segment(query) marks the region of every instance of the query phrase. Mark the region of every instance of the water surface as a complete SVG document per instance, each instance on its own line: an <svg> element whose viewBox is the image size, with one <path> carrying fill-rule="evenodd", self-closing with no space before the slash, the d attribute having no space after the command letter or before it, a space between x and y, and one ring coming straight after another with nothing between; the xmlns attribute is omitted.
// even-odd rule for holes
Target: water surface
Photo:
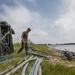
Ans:
<svg viewBox="0 0 75 75"><path fill-rule="evenodd" d="M65 50L66 49L70 51L75 52L75 45L48 45L48 47L49 47L61 50Z"/></svg>

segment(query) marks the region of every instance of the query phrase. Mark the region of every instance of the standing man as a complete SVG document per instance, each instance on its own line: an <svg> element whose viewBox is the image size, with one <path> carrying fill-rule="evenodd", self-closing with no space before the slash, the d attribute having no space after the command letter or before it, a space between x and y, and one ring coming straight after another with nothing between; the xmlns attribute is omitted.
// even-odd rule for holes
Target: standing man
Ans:
<svg viewBox="0 0 75 75"><path fill-rule="evenodd" d="M21 38L22 38L22 42L21 47L18 52L19 54L23 49L24 47L26 51L26 54L28 54L28 34L31 30L29 27L27 30L23 32Z"/></svg>

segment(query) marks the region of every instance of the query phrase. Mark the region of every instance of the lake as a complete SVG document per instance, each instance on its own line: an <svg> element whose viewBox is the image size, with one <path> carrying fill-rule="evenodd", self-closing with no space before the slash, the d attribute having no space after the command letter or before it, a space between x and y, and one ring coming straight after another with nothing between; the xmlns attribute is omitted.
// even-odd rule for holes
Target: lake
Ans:
<svg viewBox="0 0 75 75"><path fill-rule="evenodd" d="M48 45L48 47L57 49L62 50L68 49L66 50L70 51L75 52L75 45Z"/></svg>

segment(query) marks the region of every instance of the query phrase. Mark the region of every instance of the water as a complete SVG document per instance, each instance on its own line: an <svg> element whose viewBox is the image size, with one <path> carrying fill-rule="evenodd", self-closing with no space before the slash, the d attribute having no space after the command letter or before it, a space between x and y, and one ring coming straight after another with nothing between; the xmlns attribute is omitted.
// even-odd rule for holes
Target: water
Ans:
<svg viewBox="0 0 75 75"><path fill-rule="evenodd" d="M61 50L63 50L67 49L69 51L75 52L75 45L49 45L49 47Z"/></svg>

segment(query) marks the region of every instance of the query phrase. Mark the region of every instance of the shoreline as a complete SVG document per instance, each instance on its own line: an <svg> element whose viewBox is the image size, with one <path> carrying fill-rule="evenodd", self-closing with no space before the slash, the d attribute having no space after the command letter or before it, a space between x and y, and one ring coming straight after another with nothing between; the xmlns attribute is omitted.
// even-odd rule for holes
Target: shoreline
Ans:
<svg viewBox="0 0 75 75"><path fill-rule="evenodd" d="M63 53L61 52L66 50L61 50L53 48L47 46L48 48L59 53ZM71 53L75 53L75 52L67 50Z"/></svg>
<svg viewBox="0 0 75 75"><path fill-rule="evenodd" d="M47 46L49 49L60 53L64 50L61 50L53 48Z"/></svg>

